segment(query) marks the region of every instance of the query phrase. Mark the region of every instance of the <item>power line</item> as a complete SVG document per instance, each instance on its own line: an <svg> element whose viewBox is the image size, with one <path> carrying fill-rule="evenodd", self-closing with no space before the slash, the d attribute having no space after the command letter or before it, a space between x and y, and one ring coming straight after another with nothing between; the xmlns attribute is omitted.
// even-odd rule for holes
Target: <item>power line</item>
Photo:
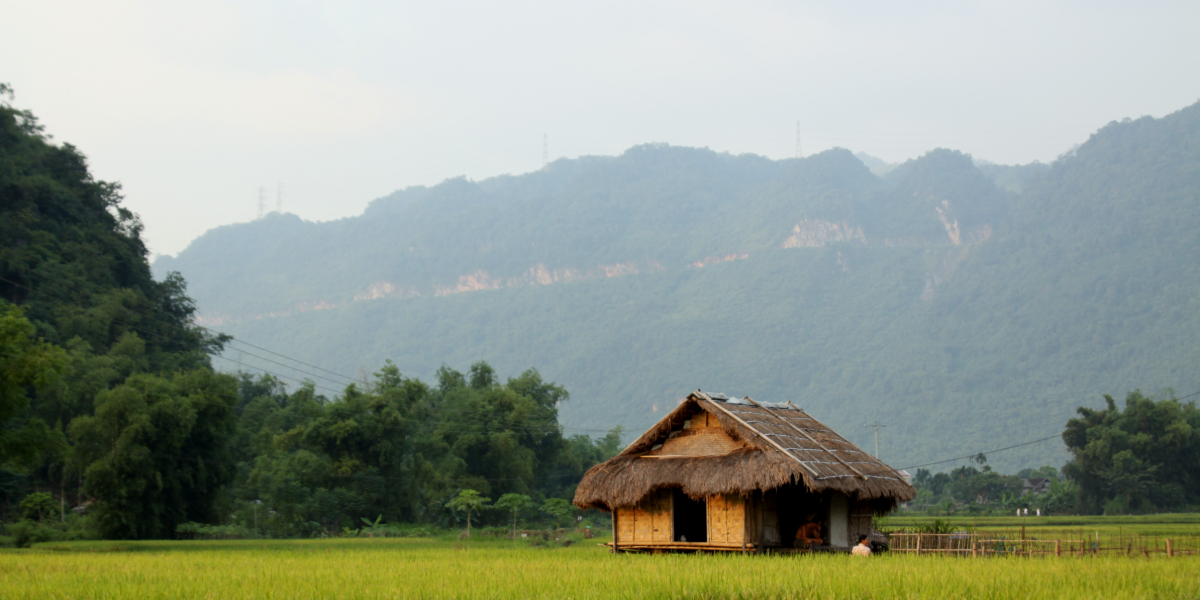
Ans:
<svg viewBox="0 0 1200 600"><path fill-rule="evenodd" d="M972 458L982 454L992 454L1015 448L1039 443L1057 438L1061 438L1062 434L1057 434L1031 441L1013 445L997 449L977 452L967 455L939 461L903 467L896 470L904 470L923 467Z"/></svg>
<svg viewBox="0 0 1200 600"><path fill-rule="evenodd" d="M280 357L314 369L340 377L350 382L355 383L359 382L358 378L351 377L311 364L250 343L225 333L191 322L191 326L221 337L226 338L231 342L236 342ZM41 290L0 277L0 281L23 288L32 292L42 294L53 298L53 295ZM161 308L150 303L144 298L140 298L148 302L144 305L149 309L167 316L172 316ZM173 327L179 325L176 323L147 317L148 320ZM59 281L61 285L78 293L88 295L83 290ZM297 370L301 370L290 366L282 365Z"/></svg>

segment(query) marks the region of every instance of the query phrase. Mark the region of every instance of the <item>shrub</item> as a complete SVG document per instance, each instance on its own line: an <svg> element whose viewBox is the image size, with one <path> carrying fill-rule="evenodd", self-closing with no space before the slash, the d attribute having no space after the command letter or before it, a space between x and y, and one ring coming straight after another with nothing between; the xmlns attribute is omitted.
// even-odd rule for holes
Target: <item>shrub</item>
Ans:
<svg viewBox="0 0 1200 600"><path fill-rule="evenodd" d="M60 507L49 492L38 492L26 496L19 504L23 519L34 521L41 521L59 515L60 511Z"/></svg>

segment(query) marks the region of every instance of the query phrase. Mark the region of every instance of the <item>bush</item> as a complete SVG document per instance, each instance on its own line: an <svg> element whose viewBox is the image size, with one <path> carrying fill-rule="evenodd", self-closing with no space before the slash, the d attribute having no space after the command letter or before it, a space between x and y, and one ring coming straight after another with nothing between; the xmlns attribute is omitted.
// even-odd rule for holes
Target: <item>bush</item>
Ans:
<svg viewBox="0 0 1200 600"><path fill-rule="evenodd" d="M176 536L180 539L238 539L257 538L261 536L241 526L235 525L209 525L192 522L176 525Z"/></svg>
<svg viewBox="0 0 1200 600"><path fill-rule="evenodd" d="M37 521L30 519L22 519L15 523L9 524L0 531L0 546L11 544L17 547L28 547L35 543L58 541L70 541L86 539L95 539L99 537L93 523L85 516L74 514L68 514L66 521L61 522L49 519L42 521Z"/></svg>
<svg viewBox="0 0 1200 600"><path fill-rule="evenodd" d="M60 515L60 507L59 503L55 502L52 496L49 492L40 492L27 495L19 504L22 515L22 519L34 521L41 521Z"/></svg>
<svg viewBox="0 0 1200 600"><path fill-rule="evenodd" d="M27 519L23 519L9 527L9 532L12 536L14 546L21 548L28 548L34 543L53 541L59 541L63 538L62 533L40 522Z"/></svg>

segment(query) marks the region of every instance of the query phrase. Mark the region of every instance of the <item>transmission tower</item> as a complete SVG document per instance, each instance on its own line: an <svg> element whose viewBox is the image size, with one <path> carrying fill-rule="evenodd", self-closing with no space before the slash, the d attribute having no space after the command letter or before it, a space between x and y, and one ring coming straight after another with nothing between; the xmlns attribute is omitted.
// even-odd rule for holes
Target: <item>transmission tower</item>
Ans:
<svg viewBox="0 0 1200 600"><path fill-rule="evenodd" d="M283 214L282 203L282 188L283 190L282 182L277 182L277 189L276 212Z"/></svg>
<svg viewBox="0 0 1200 600"><path fill-rule="evenodd" d="M795 158L802 158L801 143L801 134L800 123L798 119L796 122L796 137Z"/></svg>
<svg viewBox="0 0 1200 600"><path fill-rule="evenodd" d="M264 217L266 209L266 187L259 187L259 196L258 203L257 218L260 219Z"/></svg>

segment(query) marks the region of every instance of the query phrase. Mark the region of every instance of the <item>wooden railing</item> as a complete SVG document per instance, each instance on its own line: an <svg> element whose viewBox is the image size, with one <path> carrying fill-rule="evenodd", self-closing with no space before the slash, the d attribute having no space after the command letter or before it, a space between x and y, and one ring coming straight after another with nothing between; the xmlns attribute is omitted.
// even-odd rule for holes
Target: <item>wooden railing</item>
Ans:
<svg viewBox="0 0 1200 600"><path fill-rule="evenodd" d="M1160 538L1145 536L1106 537L1102 539L1025 539L1009 536L997 536L987 532L975 533L962 532L945 534L921 533L889 533L889 551L922 555L946 555L968 557L985 557L1018 556L1022 557L1119 555L1134 557L1164 556L1168 557L1200 555L1200 537Z"/></svg>

